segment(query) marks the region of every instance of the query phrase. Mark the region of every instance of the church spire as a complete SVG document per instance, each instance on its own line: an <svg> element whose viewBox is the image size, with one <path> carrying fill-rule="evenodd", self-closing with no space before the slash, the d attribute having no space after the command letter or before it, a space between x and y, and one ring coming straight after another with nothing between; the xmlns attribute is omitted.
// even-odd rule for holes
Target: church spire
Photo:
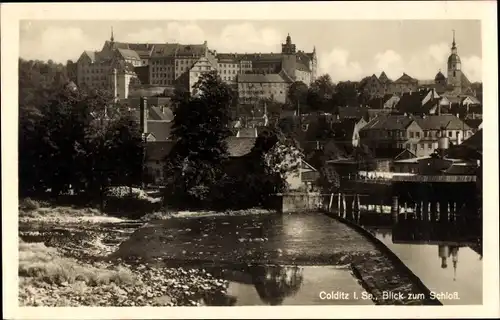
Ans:
<svg viewBox="0 0 500 320"><path fill-rule="evenodd" d="M114 42L114 36L113 27L111 27L111 39L110 37L111 42Z"/></svg>
<svg viewBox="0 0 500 320"><path fill-rule="evenodd" d="M455 35L455 30L452 30L453 34L453 37L452 48L456 48Z"/></svg>

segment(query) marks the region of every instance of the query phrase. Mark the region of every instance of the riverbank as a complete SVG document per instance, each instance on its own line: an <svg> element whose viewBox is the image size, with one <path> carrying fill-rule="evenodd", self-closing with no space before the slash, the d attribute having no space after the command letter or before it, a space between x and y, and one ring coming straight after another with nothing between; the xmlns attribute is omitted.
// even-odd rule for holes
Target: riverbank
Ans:
<svg viewBox="0 0 500 320"><path fill-rule="evenodd" d="M227 293L230 282L212 270L215 265L297 265L320 265L349 266L367 292L371 293L375 304L427 304L424 299L397 299L395 295L384 296L384 292L400 292L407 297L409 293L419 293L418 287L377 248L354 230L320 213L283 215L257 209L231 212L174 212L149 214L136 221L106 216L94 209L76 209L69 207L42 207L21 208L19 217L20 251L20 275L19 300L22 306L188 306L203 305L232 305L236 299Z"/></svg>
<svg viewBox="0 0 500 320"><path fill-rule="evenodd" d="M37 204L19 209L19 302L21 306L177 306L204 305L203 298L209 297L223 297L228 283L213 276L203 269L155 267L130 261L112 260L105 258L111 253L138 228L144 225L147 221L129 220L106 216L94 209L76 209L69 207L59 207L53 208Z"/></svg>

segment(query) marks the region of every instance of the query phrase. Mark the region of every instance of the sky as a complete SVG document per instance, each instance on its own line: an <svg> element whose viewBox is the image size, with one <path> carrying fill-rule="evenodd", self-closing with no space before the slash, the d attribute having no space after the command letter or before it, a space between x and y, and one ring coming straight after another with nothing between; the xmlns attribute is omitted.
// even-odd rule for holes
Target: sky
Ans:
<svg viewBox="0 0 500 320"><path fill-rule="evenodd" d="M207 40L209 48L222 52L281 52L281 45L289 33L298 50L310 52L316 47L319 74L328 73L334 81L357 80L373 74L379 75L383 70L391 79L396 79L404 73L421 80L433 79L438 71L446 71L446 62L449 55L454 29L459 54L461 58L463 71L471 81L482 81L482 57L481 22L477 20L314 20L307 21L265 20L254 21L232 20L133 21L129 20L105 21L23 20L20 24L20 57L27 59L51 60L65 63L68 59L76 61L84 50L100 50L109 37L113 26L115 41L126 42L158 43L175 42L186 44L200 44Z"/></svg>

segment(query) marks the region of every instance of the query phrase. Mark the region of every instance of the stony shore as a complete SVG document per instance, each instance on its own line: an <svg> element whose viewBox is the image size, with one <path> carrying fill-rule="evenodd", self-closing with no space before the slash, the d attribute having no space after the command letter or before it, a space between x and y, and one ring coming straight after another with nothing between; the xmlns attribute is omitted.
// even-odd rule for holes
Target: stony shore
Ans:
<svg viewBox="0 0 500 320"><path fill-rule="evenodd" d="M158 267L151 267L147 264L104 259L111 253L117 250L120 243L145 222L102 216L95 210L78 210L70 208L41 208L36 210L20 211L19 228L20 241L19 250L20 255L19 268L19 302L21 306L188 306L203 305L205 298L215 299L224 303L224 295L227 285L226 281L215 278L203 269L197 269Z"/></svg>

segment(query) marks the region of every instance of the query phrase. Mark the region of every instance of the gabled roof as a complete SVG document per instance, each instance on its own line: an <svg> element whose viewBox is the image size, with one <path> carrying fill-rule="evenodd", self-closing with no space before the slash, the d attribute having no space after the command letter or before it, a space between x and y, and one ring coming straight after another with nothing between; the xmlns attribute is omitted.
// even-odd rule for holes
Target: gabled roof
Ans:
<svg viewBox="0 0 500 320"><path fill-rule="evenodd" d="M415 116L395 115L379 115L373 119L366 124L361 130L362 131L374 129L381 130L385 129L386 130L405 130L411 123L415 121Z"/></svg>
<svg viewBox="0 0 500 320"><path fill-rule="evenodd" d="M423 101L431 91L433 89L424 89L417 92L407 93L403 94L400 99L396 105L396 109L401 112L405 113L418 114L426 114L430 112L433 108L437 106L440 98L429 99L425 104L422 104Z"/></svg>
<svg viewBox="0 0 500 320"><path fill-rule="evenodd" d="M127 49L117 49L117 52L125 59L141 60L137 52L133 50Z"/></svg>
<svg viewBox="0 0 500 320"><path fill-rule="evenodd" d="M171 121L157 120L148 120L147 123L147 132L153 135L157 141L163 141L168 140L170 139L170 135L173 123Z"/></svg>
<svg viewBox="0 0 500 320"><path fill-rule="evenodd" d="M481 119L465 119L464 121L469 127L474 129L478 129L481 124L482 124L483 120Z"/></svg>
<svg viewBox="0 0 500 320"><path fill-rule="evenodd" d="M464 122L460 119L454 115L450 114L442 114L440 115L430 115L423 117L415 117L418 124L423 130L438 130L442 129L453 130L470 130L471 128Z"/></svg>
<svg viewBox="0 0 500 320"><path fill-rule="evenodd" d="M164 108L157 106L150 106L149 109L149 116L150 120L172 121L174 117L172 110L168 107L162 107Z"/></svg>
<svg viewBox="0 0 500 320"><path fill-rule="evenodd" d="M393 81L389 78L388 77L384 71L383 70L379 77L379 81L385 84L386 83L391 82Z"/></svg>
<svg viewBox="0 0 500 320"><path fill-rule="evenodd" d="M483 139L482 129L479 129L476 133L464 141L462 142L461 146L463 146L471 148L478 151L482 152L483 144L482 137Z"/></svg>
<svg viewBox="0 0 500 320"><path fill-rule="evenodd" d="M85 56L89 58L91 62L95 62L97 57L97 52L93 51L85 50L82 54L81 56Z"/></svg>
<svg viewBox="0 0 500 320"><path fill-rule="evenodd" d="M469 99L471 100L473 104L480 104L480 101L475 97L471 95L465 95L467 96L463 96L461 100L462 104L464 101L464 100Z"/></svg>
<svg viewBox="0 0 500 320"><path fill-rule="evenodd" d="M407 74L405 73L403 73L403 75L395 81L396 83L405 82L418 82L418 80L414 78L413 78Z"/></svg>

